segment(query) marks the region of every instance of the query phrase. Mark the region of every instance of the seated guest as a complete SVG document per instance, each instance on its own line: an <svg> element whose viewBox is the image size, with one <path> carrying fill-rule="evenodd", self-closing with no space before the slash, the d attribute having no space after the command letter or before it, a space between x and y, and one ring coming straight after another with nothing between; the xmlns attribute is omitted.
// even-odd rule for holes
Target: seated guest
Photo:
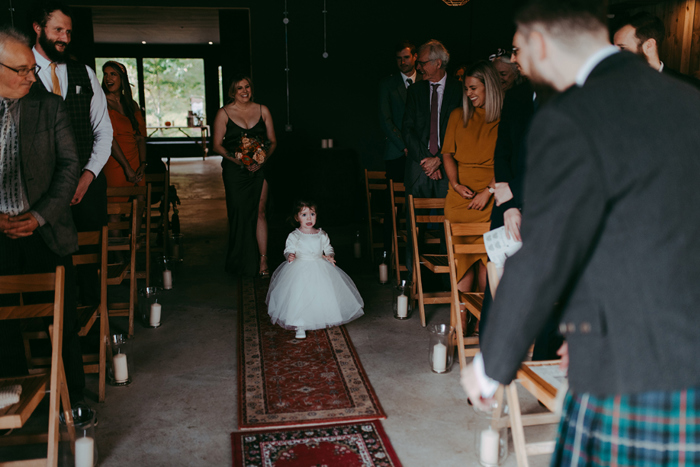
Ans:
<svg viewBox="0 0 700 467"><path fill-rule="evenodd" d="M442 154L449 185L445 206L445 216L451 223L485 223L489 221L493 204L492 194L495 186L494 173L494 154L503 99L503 93L496 70L492 64L487 61L479 61L467 68L464 80L464 105L451 112L442 149ZM467 292L472 290L475 275L478 275L480 288L484 290L486 282L486 255L459 255L457 262L457 274L460 279L458 285L460 291ZM474 241L484 241L479 238Z"/></svg>
<svg viewBox="0 0 700 467"><path fill-rule="evenodd" d="M38 68L27 38L12 29L0 30L0 150L0 269L0 275L9 275L54 272L57 265L65 266L66 274L64 313L63 358L68 388L72 402L83 398L84 379L82 359L76 322L75 283L71 254L78 249L76 229L71 214L70 203L78 184L79 164L76 146L67 111L61 97L49 93L36 84ZM23 343L17 321L0 322L0 376L16 376L27 372Z"/></svg>
<svg viewBox="0 0 700 467"><path fill-rule="evenodd" d="M496 54L492 54L489 59L496 69L500 78L500 82L504 93L523 81L519 71L517 65L511 62L510 57L510 52L504 49L499 48Z"/></svg>
<svg viewBox="0 0 700 467"><path fill-rule="evenodd" d="M660 72L694 86L700 89L700 82L694 78L683 74L668 67L660 60L659 51L665 36L665 28L661 19L647 12L639 12L620 23L613 40L615 46L619 48L636 54L644 58L651 67Z"/></svg>
<svg viewBox="0 0 700 467"><path fill-rule="evenodd" d="M146 154L146 125L138 105L133 99L131 89L126 69L123 64L113 61L108 61L102 66L103 76L102 87L107 98L108 110L114 133L112 143L111 156L105 165L103 171L107 180L107 187L114 187L145 186ZM145 203L140 199L137 216L140 220ZM127 198L115 197L110 197L109 202L126 202Z"/></svg>

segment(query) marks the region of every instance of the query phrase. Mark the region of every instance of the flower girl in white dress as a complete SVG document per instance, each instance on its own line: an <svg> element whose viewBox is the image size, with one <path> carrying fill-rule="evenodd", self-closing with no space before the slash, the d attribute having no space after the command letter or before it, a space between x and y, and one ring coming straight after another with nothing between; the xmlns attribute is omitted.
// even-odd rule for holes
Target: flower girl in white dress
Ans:
<svg viewBox="0 0 700 467"><path fill-rule="evenodd" d="M287 260L278 267L272 275L267 297L268 312L273 324L278 324L286 329L296 330L296 338L301 339L306 337L305 331L325 328L345 324L363 315L363 301L352 279L335 265L334 252L327 233L320 229L315 228L316 218L316 207L314 203L300 202L295 207L294 221L300 226L288 236L284 253Z"/></svg>

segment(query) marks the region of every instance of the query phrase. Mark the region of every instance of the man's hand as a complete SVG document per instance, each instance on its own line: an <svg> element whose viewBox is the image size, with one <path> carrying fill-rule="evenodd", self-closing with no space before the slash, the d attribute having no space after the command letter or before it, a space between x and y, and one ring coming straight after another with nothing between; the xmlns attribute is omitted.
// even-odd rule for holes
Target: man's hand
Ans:
<svg viewBox="0 0 700 467"><path fill-rule="evenodd" d="M440 170L438 170L427 176L432 180L440 180L442 179L442 175Z"/></svg>
<svg viewBox="0 0 700 467"><path fill-rule="evenodd" d="M14 217L8 218L9 229L4 229L4 233L11 239L16 239L30 236L39 226L38 222L30 212Z"/></svg>
<svg viewBox="0 0 700 467"><path fill-rule="evenodd" d="M76 191L71 201L71 206L79 204L81 202L91 183L94 180L95 176L93 173L88 170L84 170L80 177Z"/></svg>
<svg viewBox="0 0 700 467"><path fill-rule="evenodd" d="M568 343L565 341L562 345L558 350L557 353L561 358L560 365L559 363L559 368L566 373L568 373L569 359L568 347Z"/></svg>
<svg viewBox="0 0 700 467"><path fill-rule="evenodd" d="M499 206L504 203L512 199L513 195L509 187L509 184L505 182L497 182L495 185L495 190L494 194L496 205Z"/></svg>
<svg viewBox="0 0 700 467"><path fill-rule="evenodd" d="M427 176L433 175L439 168L442 163L439 157L429 157L422 160L420 164Z"/></svg>
<svg viewBox="0 0 700 467"><path fill-rule="evenodd" d="M481 393L473 364L470 364L464 368L461 373L461 385L472 403L474 407L487 412L492 410L496 401L492 398L486 399L482 398Z"/></svg>
<svg viewBox="0 0 700 467"><path fill-rule="evenodd" d="M520 228L522 217L521 212L516 208L509 208L504 214L504 222L506 234L507 238L522 242L520 234Z"/></svg>
<svg viewBox="0 0 700 467"><path fill-rule="evenodd" d="M293 253L292 253L288 255L287 259L289 263L290 263L296 259L296 255Z"/></svg>

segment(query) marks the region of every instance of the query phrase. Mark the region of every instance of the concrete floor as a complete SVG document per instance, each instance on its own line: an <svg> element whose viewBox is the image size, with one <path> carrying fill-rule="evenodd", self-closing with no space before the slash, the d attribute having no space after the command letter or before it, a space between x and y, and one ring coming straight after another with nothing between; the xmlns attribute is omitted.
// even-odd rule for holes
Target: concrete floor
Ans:
<svg viewBox="0 0 700 467"><path fill-rule="evenodd" d="M174 271L173 290L163 296L163 325L157 329L148 329L137 324L132 353L133 383L127 387L108 387L105 404L89 401L97 410L100 418L97 432L100 466L231 466L230 434L237 426L237 292L235 279L223 271L227 229L224 193L220 175L220 157L206 160L174 160L170 169L181 200L180 218L186 241L186 260ZM428 333L420 324L417 312L406 322L393 319L390 288L377 283L375 271L367 259L353 260L352 252L353 233L362 226L353 225L327 229L335 248L338 265L353 277L365 301L365 317L346 325L371 382L388 417L382 422L403 465L409 467L478 465L474 451L473 431L477 418L459 384L458 364L448 374L432 374L428 362ZM288 228L271 228L270 255L279 261ZM555 426L525 429L529 441L540 441L554 438ZM429 307L428 323L449 323L449 308ZM523 412L542 411L536 400L521 389ZM548 455L531 458L531 466L548 466ZM88 375L87 388L96 393L98 379ZM516 466L512 447L505 466ZM116 320L112 324L112 333L127 324Z"/></svg>

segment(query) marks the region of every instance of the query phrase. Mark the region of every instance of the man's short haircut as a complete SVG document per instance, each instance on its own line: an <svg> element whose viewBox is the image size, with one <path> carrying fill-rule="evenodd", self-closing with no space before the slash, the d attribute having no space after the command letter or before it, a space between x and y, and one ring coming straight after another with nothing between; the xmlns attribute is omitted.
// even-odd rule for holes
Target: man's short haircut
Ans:
<svg viewBox="0 0 700 467"><path fill-rule="evenodd" d="M5 48L8 43L12 42L16 42L24 45L29 48L31 47L31 43L28 37L17 30L11 27L4 27L0 29L0 57L4 57Z"/></svg>
<svg viewBox="0 0 700 467"><path fill-rule="evenodd" d="M654 39L656 42L657 48L660 48L665 35L665 28L661 19L647 12L639 12L630 17L627 21L621 24L620 28L630 24L635 30L635 35L640 46L649 39Z"/></svg>
<svg viewBox="0 0 700 467"><path fill-rule="evenodd" d="M72 18L72 14L70 8L63 2L56 0L36 0L29 11L29 16L30 26L35 23L39 24L41 28L45 27L53 12L60 11L67 16Z"/></svg>
<svg viewBox="0 0 700 467"><path fill-rule="evenodd" d="M395 46L395 53L398 53L402 51L407 48L408 48L411 54L412 55L416 54L416 46L411 42L407 40L404 40L400 42Z"/></svg>
<svg viewBox="0 0 700 467"><path fill-rule="evenodd" d="M442 62L441 68L444 69L446 68L450 58L448 51L442 43L434 39L427 42L420 46L418 50L418 55L422 54L425 50L429 51L429 59L432 60L440 59Z"/></svg>
<svg viewBox="0 0 700 467"><path fill-rule="evenodd" d="M575 45L580 42L579 35L584 34L597 34L603 31L607 34L607 0L531 0L516 13L515 22L521 31L528 32L535 26L540 26L553 37L569 45Z"/></svg>

